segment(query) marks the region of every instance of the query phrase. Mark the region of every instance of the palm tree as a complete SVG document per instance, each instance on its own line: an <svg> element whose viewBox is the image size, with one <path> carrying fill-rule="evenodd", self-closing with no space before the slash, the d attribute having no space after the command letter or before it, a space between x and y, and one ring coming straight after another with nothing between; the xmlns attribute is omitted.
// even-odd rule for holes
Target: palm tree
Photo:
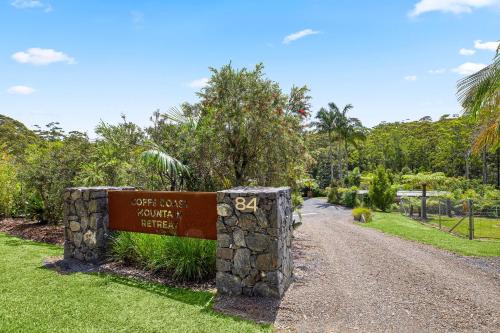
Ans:
<svg viewBox="0 0 500 333"><path fill-rule="evenodd" d="M476 154L484 148L499 148L500 136L500 44L492 63L479 71L460 80L457 85L457 95L466 113L478 119L479 125L479 131L475 139L473 150Z"/></svg>
<svg viewBox="0 0 500 333"><path fill-rule="evenodd" d="M167 189L167 184L170 185L170 190L173 191L182 189L184 182L190 175L189 168L181 162L165 152L159 145L152 144L152 148L146 151L141 154L141 158L145 164L156 169L160 178L163 187Z"/></svg>
<svg viewBox="0 0 500 333"><path fill-rule="evenodd" d="M335 114L332 109L326 110L325 108L321 108L318 112L316 116L317 121L312 124L317 128L320 133L327 133L328 135L329 160L330 164L330 183L333 184L334 179L334 175L333 168L334 170L333 153L334 135L336 130L335 123Z"/></svg>
<svg viewBox="0 0 500 333"><path fill-rule="evenodd" d="M345 162L345 168L347 172L348 167L349 157L349 153L348 149L349 145L357 146L358 141L366 139L365 129L362 125L361 121L357 118L347 116L348 111L354 107L350 104L345 106L341 112L335 104L336 103L330 103L329 106L334 112L336 116L336 128L340 139L340 143L343 147L343 158ZM343 172L342 157L340 160L339 177L342 182L343 180ZM339 151L341 149L339 146Z"/></svg>
<svg viewBox="0 0 500 333"><path fill-rule="evenodd" d="M180 190L183 188L185 180L187 180L190 176L190 172L188 167L180 161L168 154L162 145L152 142L149 150L145 151L140 155L145 164L153 168L158 172L163 188L169 187L171 191ZM152 120L156 129L160 116L164 120L182 126L186 126L189 131L195 131L199 118L197 115L188 115L177 108L173 107L163 114L161 114L157 110L153 115Z"/></svg>
<svg viewBox="0 0 500 333"><path fill-rule="evenodd" d="M343 161L345 158L345 165L347 170L349 153L348 148L349 144L355 145L360 139L364 139L365 135L365 131L359 119L355 118L351 118L347 116L348 111L354 107L350 104L347 104L341 111L334 102L328 103L328 110L322 107L315 118L319 120L314 123L319 132L328 133L329 155L330 162L331 182L333 183L334 178L333 173L333 146L336 141L337 143L338 167L339 181L343 183L343 171L344 165Z"/></svg>

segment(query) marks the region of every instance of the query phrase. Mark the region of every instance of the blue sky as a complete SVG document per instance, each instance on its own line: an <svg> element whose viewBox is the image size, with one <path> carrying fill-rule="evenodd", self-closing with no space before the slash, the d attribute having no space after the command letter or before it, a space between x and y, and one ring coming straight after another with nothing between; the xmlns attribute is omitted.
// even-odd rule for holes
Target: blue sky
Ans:
<svg viewBox="0 0 500 333"><path fill-rule="evenodd" d="M30 126L58 120L65 129L92 132L99 120L117 123L122 112L139 125L146 126L153 111L197 100L195 93L209 75L208 67L219 67L231 61L236 67L253 67L256 63L263 62L267 76L278 82L286 92L293 85L306 85L311 89L313 111L333 100L337 105L354 104L352 115L360 118L366 126L372 126L382 121L393 121L459 113L460 109L455 96L456 81L466 73L472 72L491 62L500 30L500 0L305 1L102 1L0 0L0 113L16 118Z"/></svg>

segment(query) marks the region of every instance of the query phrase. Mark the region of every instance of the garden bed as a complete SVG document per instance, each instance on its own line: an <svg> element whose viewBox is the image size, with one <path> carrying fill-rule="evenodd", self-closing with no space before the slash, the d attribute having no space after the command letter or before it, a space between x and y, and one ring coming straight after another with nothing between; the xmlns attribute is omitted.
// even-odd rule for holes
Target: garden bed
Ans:
<svg viewBox="0 0 500 333"><path fill-rule="evenodd" d="M8 234L14 236L24 239L51 244L62 245L64 244L64 225L55 225L41 224L35 221L29 220L22 218L8 218L0 220L0 231Z"/></svg>
<svg viewBox="0 0 500 333"><path fill-rule="evenodd" d="M61 273L70 273L79 271L84 272L93 272L108 273L123 277L140 279L141 280L170 286L180 288L186 288L198 291L215 291L215 278L211 278L196 282L182 281L172 278L172 274L163 270L150 270L142 268L139 264L127 261L115 260L111 260L100 265L90 265L68 261L63 261L63 256L50 258L45 261L45 265L54 269ZM64 225L52 225L42 224L21 218L0 219L0 232L27 240L43 243L53 244L62 246L64 243Z"/></svg>

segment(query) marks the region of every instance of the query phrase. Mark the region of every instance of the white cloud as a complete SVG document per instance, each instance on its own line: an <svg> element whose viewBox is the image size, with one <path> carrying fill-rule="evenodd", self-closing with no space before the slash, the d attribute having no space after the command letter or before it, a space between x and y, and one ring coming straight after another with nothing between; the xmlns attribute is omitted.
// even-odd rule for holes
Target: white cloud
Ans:
<svg viewBox="0 0 500 333"><path fill-rule="evenodd" d="M201 78L191 81L188 85L189 87L194 88L203 88L206 86L207 86L209 79L207 78Z"/></svg>
<svg viewBox="0 0 500 333"><path fill-rule="evenodd" d="M441 69L430 70L428 71L429 73L434 75L441 74L445 73L446 71L446 69L444 68L439 68Z"/></svg>
<svg viewBox="0 0 500 333"><path fill-rule="evenodd" d="M13 86L7 89L7 93L12 94L27 95L31 94L35 92L35 89L32 88L27 86L17 85L19 86Z"/></svg>
<svg viewBox="0 0 500 333"><path fill-rule="evenodd" d="M46 4L39 0L13 0L12 2L11 0L11 5L16 8L20 9L39 8L43 8L45 12L49 12L52 11L52 7L50 4Z"/></svg>
<svg viewBox="0 0 500 333"><path fill-rule="evenodd" d="M409 16L417 16L424 13L429 12L435 11L448 12L455 14L466 13L470 13L474 8L478 8L490 6L500 6L500 0L421 0L415 4L414 9L410 12Z"/></svg>
<svg viewBox="0 0 500 333"><path fill-rule="evenodd" d="M321 32L310 29L305 29L291 34L287 36L283 39L283 43L286 44L304 37L311 35L319 34Z"/></svg>
<svg viewBox="0 0 500 333"><path fill-rule="evenodd" d="M468 62L457 67L452 69L452 71L462 75L469 75L474 73L486 67L486 65L484 64Z"/></svg>
<svg viewBox="0 0 500 333"><path fill-rule="evenodd" d="M459 50L459 54L461 55L468 56L473 55L477 52L475 50L471 49L462 48Z"/></svg>
<svg viewBox="0 0 500 333"><path fill-rule="evenodd" d="M63 62L69 64L74 64L76 63L75 59L61 52L51 49L31 48L24 51L17 52L12 55L12 59L20 63L27 63L35 65L47 65L52 63Z"/></svg>
<svg viewBox="0 0 500 333"><path fill-rule="evenodd" d="M407 75L409 76L405 76L404 79L408 81L415 81L417 80L417 76L415 75Z"/></svg>
<svg viewBox="0 0 500 333"><path fill-rule="evenodd" d="M474 42L474 46L476 49L485 50L496 51L498 47L500 42L499 41L483 42L481 40L477 40L475 41Z"/></svg>

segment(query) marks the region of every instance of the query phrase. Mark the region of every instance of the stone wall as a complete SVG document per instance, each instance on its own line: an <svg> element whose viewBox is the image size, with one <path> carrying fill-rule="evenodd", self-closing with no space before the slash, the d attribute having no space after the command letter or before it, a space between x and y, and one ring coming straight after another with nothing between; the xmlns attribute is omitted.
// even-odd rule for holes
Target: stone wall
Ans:
<svg viewBox="0 0 500 333"><path fill-rule="evenodd" d="M64 220L65 234L64 257L66 259L73 258L88 262L98 262L106 258L107 244L107 238L109 237L108 224L109 220L108 211L108 190L132 190L135 188L129 187L99 187L85 188L69 188L64 191Z"/></svg>
<svg viewBox="0 0 500 333"><path fill-rule="evenodd" d="M293 227L292 222L291 192L289 188L242 187L223 191L217 193L217 209L218 213L217 230L217 238L218 242L216 263L217 267L216 283L219 293L251 296L256 295L268 297L281 297L291 282L293 268L291 248ZM252 198L256 198L256 209L243 209L241 204L237 207L238 198L245 198L245 203L250 202Z"/></svg>

